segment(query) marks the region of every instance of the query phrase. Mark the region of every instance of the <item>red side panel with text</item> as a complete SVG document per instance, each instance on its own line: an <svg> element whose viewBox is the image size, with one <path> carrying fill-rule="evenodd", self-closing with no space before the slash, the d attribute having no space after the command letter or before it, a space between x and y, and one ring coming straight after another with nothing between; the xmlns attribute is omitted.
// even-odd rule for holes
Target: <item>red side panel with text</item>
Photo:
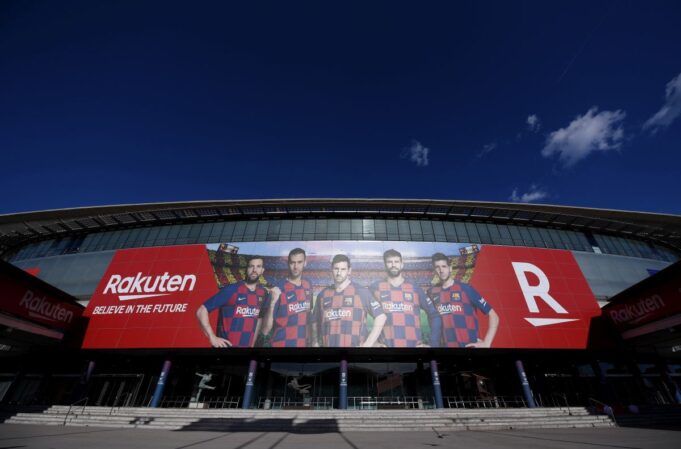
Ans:
<svg viewBox="0 0 681 449"><path fill-rule="evenodd" d="M82 348L169 348L210 347L208 341L201 331L195 314L198 307L208 298L218 291L213 270L204 244L182 246L121 250L116 253L107 271L96 290L85 312L90 321Z"/></svg>

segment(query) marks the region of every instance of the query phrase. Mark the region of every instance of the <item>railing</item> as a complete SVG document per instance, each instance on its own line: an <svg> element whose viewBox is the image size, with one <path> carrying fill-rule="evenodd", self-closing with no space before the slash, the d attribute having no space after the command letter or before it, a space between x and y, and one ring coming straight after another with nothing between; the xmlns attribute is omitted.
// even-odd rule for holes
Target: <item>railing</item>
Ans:
<svg viewBox="0 0 681 449"><path fill-rule="evenodd" d="M565 394L555 392L551 394L551 397L557 397L563 399L566 408L569 416L572 416L572 414L570 410L569 401L568 403L567 395Z"/></svg>
<svg viewBox="0 0 681 449"><path fill-rule="evenodd" d="M87 405L89 397L84 397L73 403L69 405L69 407L62 426L66 426L67 421L72 410L73 406L77 405L83 401L83 405L81 410L81 414L83 414L84 410Z"/></svg>
<svg viewBox="0 0 681 449"><path fill-rule="evenodd" d="M260 396L258 400L257 408L266 410L275 409L284 409L289 408L319 410L333 409L337 403L338 397L322 397L296 398L277 396L264 397Z"/></svg>
<svg viewBox="0 0 681 449"><path fill-rule="evenodd" d="M568 396L565 394L554 392L548 395L544 395L538 394L534 396L535 403L540 407L557 407L562 409L565 408L567 409L568 415L572 416L569 403Z"/></svg>
<svg viewBox="0 0 681 449"><path fill-rule="evenodd" d="M433 398L428 399L418 396L394 396L372 397L360 396L358 397L352 396L348 398L348 409L364 410L389 409L429 409L434 408L434 403Z"/></svg>
<svg viewBox="0 0 681 449"><path fill-rule="evenodd" d="M600 401L595 399L596 398L589 397L588 400L591 405L592 403L592 407L595 409L599 406L603 407L603 412L612 418L612 419L616 426L617 424L613 407L610 406Z"/></svg>
<svg viewBox="0 0 681 449"><path fill-rule="evenodd" d="M520 408L527 407L527 404L523 396L496 396L487 398L473 397L449 396L444 396L443 400L445 407L450 408Z"/></svg>
<svg viewBox="0 0 681 449"><path fill-rule="evenodd" d="M199 402L191 402L191 396L175 396L162 399L162 400L158 407L165 408L212 408L216 409L223 408L237 408L240 406L242 398L240 397L225 396L221 397L212 397L204 399Z"/></svg>

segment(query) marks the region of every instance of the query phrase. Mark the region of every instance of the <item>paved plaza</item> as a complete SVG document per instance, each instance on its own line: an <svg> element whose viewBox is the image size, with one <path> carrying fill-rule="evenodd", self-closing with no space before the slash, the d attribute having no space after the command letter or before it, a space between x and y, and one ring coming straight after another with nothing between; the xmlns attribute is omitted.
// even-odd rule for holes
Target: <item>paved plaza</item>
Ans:
<svg viewBox="0 0 681 449"><path fill-rule="evenodd" d="M141 429L117 429L90 427L69 427L7 424L0 424L0 449L20 448L69 449L85 448L90 449L144 448L173 449L195 448L200 449L303 449L311 448L336 449L459 448L466 449L489 448L515 448L522 449L545 448L573 448L584 447L595 448L650 449L664 448L673 449L681 448L681 431L624 428L497 431L425 432L361 432L304 434L276 432L236 432L172 431Z"/></svg>

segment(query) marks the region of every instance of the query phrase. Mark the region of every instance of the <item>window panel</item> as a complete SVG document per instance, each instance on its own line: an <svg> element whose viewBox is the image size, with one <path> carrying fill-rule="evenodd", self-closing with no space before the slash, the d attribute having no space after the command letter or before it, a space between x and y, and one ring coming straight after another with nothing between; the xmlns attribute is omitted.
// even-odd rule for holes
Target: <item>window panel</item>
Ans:
<svg viewBox="0 0 681 449"><path fill-rule="evenodd" d="M398 233L400 237L400 239L405 240L409 240L411 236L411 233L409 227L409 223L408 221L403 219L398 219L400 220L397 220L398 229Z"/></svg>
<svg viewBox="0 0 681 449"><path fill-rule="evenodd" d="M456 230L457 241L461 243L469 243L471 239L470 238L468 234L468 232L464 223L458 222L454 222L454 226Z"/></svg>
<svg viewBox="0 0 681 449"><path fill-rule="evenodd" d="M386 220L387 235L387 239L390 240L399 240L398 224L396 220Z"/></svg>
<svg viewBox="0 0 681 449"><path fill-rule="evenodd" d="M452 222L445 222L444 224L444 228L446 236L447 241L450 242L459 242L461 241L458 236L456 231L456 227L454 223Z"/></svg>
<svg viewBox="0 0 681 449"><path fill-rule="evenodd" d="M372 219L363 219L362 222L362 229L363 239L366 240L374 240L375 238L375 227L374 220Z"/></svg>
<svg viewBox="0 0 681 449"><path fill-rule="evenodd" d="M292 223L291 236L291 240L301 240L303 237L304 224L304 220L293 220Z"/></svg>
<svg viewBox="0 0 681 449"><path fill-rule="evenodd" d="M202 242L206 243L210 241L210 237L212 233L213 228L215 224L215 223L210 222L212 223L204 223L201 228L200 230L199 237L198 237L200 242Z"/></svg>
<svg viewBox="0 0 681 449"><path fill-rule="evenodd" d="M244 223L246 223L243 236L243 241L247 242L250 241L254 241L259 221L249 221Z"/></svg>
<svg viewBox="0 0 681 449"><path fill-rule="evenodd" d="M385 240L387 237L387 233L386 220L382 219L374 219L374 222L375 236L377 240Z"/></svg>
<svg viewBox="0 0 681 449"><path fill-rule="evenodd" d="M433 228L434 233L435 241L447 241L447 238L445 232L445 228L443 223L439 221L435 221L431 223Z"/></svg>
<svg viewBox="0 0 681 449"><path fill-rule="evenodd" d="M304 219L303 233L307 235L314 236L316 228L316 220L314 219Z"/></svg>
<svg viewBox="0 0 681 449"><path fill-rule="evenodd" d="M337 219L329 219L328 222L327 226L327 230L330 239L334 239L337 238L340 233L340 221Z"/></svg>
<svg viewBox="0 0 681 449"><path fill-rule="evenodd" d="M280 231L278 240L283 241L290 240L291 232L292 232L293 222L292 220L282 220L281 223Z"/></svg>
<svg viewBox="0 0 681 449"><path fill-rule="evenodd" d="M280 233L281 229L281 221L277 220L272 220L269 224L267 232L266 240L271 241L278 240L279 238Z"/></svg>
<svg viewBox="0 0 681 449"><path fill-rule="evenodd" d="M265 220L261 220L257 222L257 224L255 238L256 241L259 241L266 240L267 235L270 222L271 221Z"/></svg>
<svg viewBox="0 0 681 449"><path fill-rule="evenodd" d="M538 231L542 238L547 248L555 248L557 247L550 235L549 230L544 228L539 228Z"/></svg>
<svg viewBox="0 0 681 449"><path fill-rule="evenodd" d="M341 235L345 235L350 236L352 232L352 221L349 219L340 219L339 222L339 234Z"/></svg>
<svg viewBox="0 0 681 449"><path fill-rule="evenodd" d="M410 239L413 240L418 241L422 241L423 239L423 235L420 222L415 220L413 220L408 222L409 226Z"/></svg>
<svg viewBox="0 0 681 449"><path fill-rule="evenodd" d="M542 237L537 228L528 227L527 229L529 233L534 246L540 248L546 248L546 245Z"/></svg>
<svg viewBox="0 0 681 449"><path fill-rule="evenodd" d="M435 241L434 232L433 225L432 227L432 222L427 220L425 220L420 222L422 233L423 231L423 240L428 241Z"/></svg>
<svg viewBox="0 0 681 449"><path fill-rule="evenodd" d="M234 222L234 228L232 236L231 241L238 242L244 241L244 233L246 229L247 223L248 222L240 221L236 221L238 222Z"/></svg>
<svg viewBox="0 0 681 449"><path fill-rule="evenodd" d="M320 240L329 240L328 231L328 219L317 219L315 225L315 239Z"/></svg>
<svg viewBox="0 0 681 449"><path fill-rule="evenodd" d="M481 243L486 244L490 244L492 243L492 239L489 228L488 227L489 225L485 223L478 223L476 226L479 234L480 236Z"/></svg>
<svg viewBox="0 0 681 449"><path fill-rule="evenodd" d="M510 233L512 239L513 245L519 246L523 246L524 242L520 233L518 226L512 225L507 225L508 229Z"/></svg>

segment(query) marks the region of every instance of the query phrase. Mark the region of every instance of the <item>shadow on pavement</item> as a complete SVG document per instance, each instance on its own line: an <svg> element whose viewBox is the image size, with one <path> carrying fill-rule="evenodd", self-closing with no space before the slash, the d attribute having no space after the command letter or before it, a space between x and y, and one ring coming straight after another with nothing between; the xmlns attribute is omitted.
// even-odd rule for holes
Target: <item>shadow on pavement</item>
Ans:
<svg viewBox="0 0 681 449"><path fill-rule="evenodd" d="M202 418L175 431L208 431L231 432L276 432L299 433L315 434L316 433L338 433L340 430L336 419L311 419L303 422L295 423L293 419L259 419L255 420L247 418ZM132 421L131 424L139 424Z"/></svg>

